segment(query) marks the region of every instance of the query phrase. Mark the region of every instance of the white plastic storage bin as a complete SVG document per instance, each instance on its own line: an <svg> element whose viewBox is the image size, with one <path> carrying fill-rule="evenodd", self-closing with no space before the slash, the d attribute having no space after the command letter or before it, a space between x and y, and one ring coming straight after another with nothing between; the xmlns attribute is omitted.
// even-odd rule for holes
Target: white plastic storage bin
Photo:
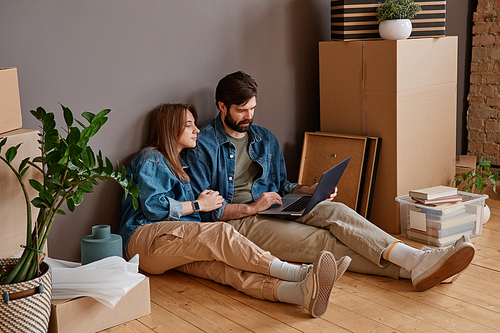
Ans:
<svg viewBox="0 0 500 333"><path fill-rule="evenodd" d="M481 235L482 231L482 223L485 200L489 196L459 191L458 193L463 197L463 201L446 207L431 207L417 203L408 195L397 197L395 200L399 202L400 209L401 231L402 236L424 243L437 246L445 246L453 243L463 235L467 235L470 237Z"/></svg>

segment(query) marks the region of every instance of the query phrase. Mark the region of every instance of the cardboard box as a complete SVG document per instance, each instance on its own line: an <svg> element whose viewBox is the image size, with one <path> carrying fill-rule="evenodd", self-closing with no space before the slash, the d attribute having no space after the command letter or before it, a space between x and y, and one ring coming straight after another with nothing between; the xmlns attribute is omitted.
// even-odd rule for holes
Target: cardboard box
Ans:
<svg viewBox="0 0 500 333"><path fill-rule="evenodd" d="M371 214L371 221L390 233L400 233L399 210L394 198L408 193L411 189L450 184L455 174L457 63L457 36L444 38L389 41L322 42L319 46L320 56L320 97L321 131L379 137L382 141Z"/></svg>
<svg viewBox="0 0 500 333"><path fill-rule="evenodd" d="M445 246L453 243L463 235L467 235L473 237L481 235L482 231L484 206L487 195L483 195L464 192L457 192L463 197L463 201L447 207L431 207L415 203L408 195L402 196L395 199L400 203L401 228L401 232L403 236L423 243L438 246Z"/></svg>
<svg viewBox="0 0 500 333"><path fill-rule="evenodd" d="M379 23L376 17L376 9L381 1L377 0L331 0L331 40L362 40L381 39L378 30ZM421 0L415 2L421 5L422 9L411 21L413 29L410 38L434 37L440 37L445 36L446 0L435 1L431 0Z"/></svg>
<svg viewBox="0 0 500 333"><path fill-rule="evenodd" d="M472 170L476 169L476 163L477 157L475 156L462 155L458 155L456 159L456 167L455 174L458 174L467 173ZM464 183L457 187L461 190L464 185Z"/></svg>
<svg viewBox="0 0 500 333"><path fill-rule="evenodd" d="M1 186L0 197L0 257L10 257L18 253L23 250L20 245L26 245L26 232L27 224L26 203L22 189L15 175L7 165L2 161L0 161L0 182ZM38 156L40 153L38 139L39 141L38 131L34 130L21 129L1 134L0 137L7 137L7 143L2 149L2 155L3 157L8 148L22 143L12 164L17 168L24 158ZM24 176L23 179L29 195L30 200L37 196L37 191L32 188L27 181L30 179L36 179L41 182L43 176L34 168L30 168ZM33 207L30 203L32 211L32 217L35 221L39 209Z"/></svg>
<svg viewBox="0 0 500 333"><path fill-rule="evenodd" d="M90 297L81 297L72 299L60 300L52 300L51 315L48 333L89 333L96 332L151 314L151 308L149 278L147 277L124 296L113 309L109 308L101 303Z"/></svg>
<svg viewBox="0 0 500 333"><path fill-rule="evenodd" d="M0 68L0 133L11 131L22 127L22 118L20 100L18 81L17 68Z"/></svg>
<svg viewBox="0 0 500 333"><path fill-rule="evenodd" d="M456 159L456 166L468 169L475 169L477 161L477 157L476 156L464 155L458 155Z"/></svg>

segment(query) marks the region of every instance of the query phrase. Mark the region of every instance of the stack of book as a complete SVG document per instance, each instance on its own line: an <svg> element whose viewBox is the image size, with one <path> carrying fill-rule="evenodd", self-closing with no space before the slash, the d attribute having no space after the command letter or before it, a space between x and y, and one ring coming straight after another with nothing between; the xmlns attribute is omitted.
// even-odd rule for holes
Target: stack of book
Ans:
<svg viewBox="0 0 500 333"><path fill-rule="evenodd" d="M473 236L479 233L479 230L476 230L477 212L474 206L467 206L463 204L436 210L422 208L421 212L426 214L426 225L425 230L419 230L408 228L406 231L406 236L416 240L425 241L429 244L440 246L447 245L453 243L463 235Z"/></svg>
<svg viewBox="0 0 500 333"><path fill-rule="evenodd" d="M457 188L445 186L437 186L433 187L409 191L409 199L415 203L410 210L409 215L409 223L406 227L405 233L408 238L426 242L433 245L440 246L451 244L463 235L468 235L472 236L481 233L477 228L478 211L476 205L467 205L462 196L458 193Z"/></svg>
<svg viewBox="0 0 500 333"><path fill-rule="evenodd" d="M409 196L415 201L419 204L423 204L432 207L445 207L454 204L463 200L462 196L457 193L457 188L445 186L435 186L433 187L416 190L409 191Z"/></svg>

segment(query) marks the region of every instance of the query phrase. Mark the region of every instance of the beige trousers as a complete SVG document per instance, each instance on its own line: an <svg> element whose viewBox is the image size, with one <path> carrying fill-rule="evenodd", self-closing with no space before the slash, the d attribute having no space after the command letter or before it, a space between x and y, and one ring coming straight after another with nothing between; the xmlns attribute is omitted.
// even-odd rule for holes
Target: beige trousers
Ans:
<svg viewBox="0 0 500 333"><path fill-rule="evenodd" d="M305 263L312 263L319 252L323 250L329 251L337 258L347 255L353 259L348 269L353 272L386 276L397 279L401 268L381 258L382 252L393 243L399 241L367 220L350 208L341 203L324 201L319 204L309 213L293 221L269 216L257 215L241 219L228 221L233 227L261 248L269 251L282 260Z"/></svg>
<svg viewBox="0 0 500 333"><path fill-rule="evenodd" d="M141 269L150 274L161 274L170 269L175 268L182 272L228 285L253 297L274 301L273 292L280 280L269 276L270 264L276 257L263 250L243 236L230 225L224 222L204 223L177 221L166 221L153 223L142 226L135 231L128 244L128 255L131 257L139 253L139 265Z"/></svg>

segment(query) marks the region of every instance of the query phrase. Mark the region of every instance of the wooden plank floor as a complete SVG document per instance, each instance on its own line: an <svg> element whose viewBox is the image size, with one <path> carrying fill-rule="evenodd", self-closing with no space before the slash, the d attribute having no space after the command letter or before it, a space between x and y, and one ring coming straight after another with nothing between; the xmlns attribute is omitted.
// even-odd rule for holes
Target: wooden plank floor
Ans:
<svg viewBox="0 0 500 333"><path fill-rule="evenodd" d="M224 331L239 332L429 332L500 332L500 201L488 199L492 214L489 222L484 225L482 235L471 239L477 251L472 264L453 284L443 284L425 292L415 292L409 280L397 280L348 272L334 285L328 310L321 318L313 319L299 306L254 299L229 287L174 271L170 271L160 276L150 276L152 314L109 329L102 332L220 332ZM402 238L406 243L418 247L422 245Z"/></svg>

